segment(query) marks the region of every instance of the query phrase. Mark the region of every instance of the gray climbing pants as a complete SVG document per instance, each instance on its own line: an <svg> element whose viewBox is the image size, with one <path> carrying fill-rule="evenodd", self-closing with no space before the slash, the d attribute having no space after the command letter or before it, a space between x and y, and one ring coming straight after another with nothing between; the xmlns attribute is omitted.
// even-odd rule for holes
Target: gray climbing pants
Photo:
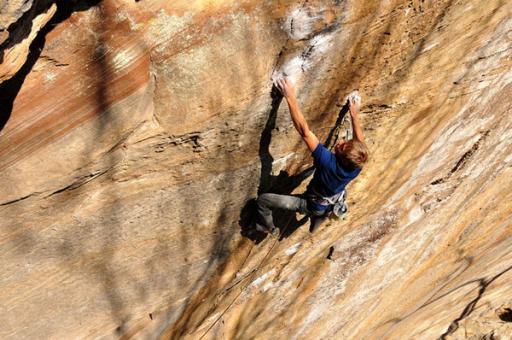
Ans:
<svg viewBox="0 0 512 340"><path fill-rule="evenodd" d="M300 212L298 213L314 216L320 216L324 215L324 211L310 211L307 206L307 200L304 198L295 196L274 194L270 193L266 193L259 196L257 200L257 210L259 217L257 223L264 224L267 228L271 230L275 228L273 221L272 214L272 209L281 209L291 211Z"/></svg>

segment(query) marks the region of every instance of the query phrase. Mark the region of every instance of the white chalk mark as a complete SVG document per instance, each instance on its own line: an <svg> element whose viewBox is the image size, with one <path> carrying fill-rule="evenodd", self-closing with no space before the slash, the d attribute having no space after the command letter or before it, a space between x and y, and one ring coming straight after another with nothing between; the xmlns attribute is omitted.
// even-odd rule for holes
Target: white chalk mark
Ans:
<svg viewBox="0 0 512 340"><path fill-rule="evenodd" d="M350 99L355 103L359 105L361 104L361 97L358 91L356 90L350 93L348 97Z"/></svg>
<svg viewBox="0 0 512 340"><path fill-rule="evenodd" d="M299 249L301 245L301 243L296 243L290 247L285 251L285 255L289 256L290 255L295 254Z"/></svg>
<svg viewBox="0 0 512 340"><path fill-rule="evenodd" d="M292 40L309 40L303 51L286 62L277 70L272 74L272 81L275 82L279 79L286 77L295 85L299 82L306 71L319 62L321 58L331 47L334 32L324 33L315 32L316 23L325 19L317 13L323 13L323 9L314 9L307 7L298 7L289 12L284 21L282 28Z"/></svg>
<svg viewBox="0 0 512 340"><path fill-rule="evenodd" d="M264 274L258 278L253 281L250 285L249 288L257 287L259 285L275 273L275 271L274 269Z"/></svg>
<svg viewBox="0 0 512 340"><path fill-rule="evenodd" d="M274 286L273 282L269 282L265 284L260 290L261 292L265 292Z"/></svg>
<svg viewBox="0 0 512 340"><path fill-rule="evenodd" d="M272 76L272 81L274 82L286 76L295 86L302 78L304 73L317 63L324 54L329 50L332 45L332 41L334 33L327 33L325 34L317 35L312 39L300 55L294 57L282 65L280 69L276 70Z"/></svg>
<svg viewBox="0 0 512 340"><path fill-rule="evenodd" d="M294 9L287 15L282 27L283 30L287 32L289 37L294 40L301 40L307 38L312 32L314 28L314 23L320 18L317 16L312 16L311 11L307 8L303 7L299 7Z"/></svg>
<svg viewBox="0 0 512 340"><path fill-rule="evenodd" d="M289 159L293 158L295 155L295 153L290 153L273 161L272 166L272 174L274 175L278 175L280 171L284 170Z"/></svg>
<svg viewBox="0 0 512 340"><path fill-rule="evenodd" d="M44 77L45 78L45 82L53 82L56 78L56 74L52 72L47 72Z"/></svg>
<svg viewBox="0 0 512 340"><path fill-rule="evenodd" d="M137 56L137 52L132 49L128 49L115 53L115 54L112 59L112 65L116 71L124 68L131 64L132 62L136 60Z"/></svg>

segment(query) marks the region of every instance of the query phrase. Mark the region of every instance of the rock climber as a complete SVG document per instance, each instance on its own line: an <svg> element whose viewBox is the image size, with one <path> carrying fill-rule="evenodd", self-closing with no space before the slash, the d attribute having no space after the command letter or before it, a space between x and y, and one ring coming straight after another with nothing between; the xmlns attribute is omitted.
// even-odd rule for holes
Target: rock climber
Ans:
<svg viewBox="0 0 512 340"><path fill-rule="evenodd" d="M273 222L272 209L282 209L299 212L310 216L311 220L310 232L314 231L333 211L334 205L344 199L345 187L352 180L358 176L368 159L368 151L358 116L361 102L357 92L350 93L348 100L353 132L353 139L340 141L335 145L334 152L329 151L318 139L310 129L298 105L294 87L287 78L282 78L276 81L275 85L286 99L294 126L312 153L314 161L315 172L304 194L297 196L268 193L262 194L257 198L257 215L255 226L257 230L277 235L278 231Z"/></svg>

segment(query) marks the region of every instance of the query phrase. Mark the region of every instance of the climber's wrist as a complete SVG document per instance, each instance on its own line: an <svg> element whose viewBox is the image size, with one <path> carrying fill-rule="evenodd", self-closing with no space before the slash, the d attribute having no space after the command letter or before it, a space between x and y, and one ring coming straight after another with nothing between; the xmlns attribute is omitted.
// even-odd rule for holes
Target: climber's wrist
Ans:
<svg viewBox="0 0 512 340"><path fill-rule="evenodd" d="M289 104L290 103L296 103L297 101L297 99L294 93L288 93L285 97Z"/></svg>

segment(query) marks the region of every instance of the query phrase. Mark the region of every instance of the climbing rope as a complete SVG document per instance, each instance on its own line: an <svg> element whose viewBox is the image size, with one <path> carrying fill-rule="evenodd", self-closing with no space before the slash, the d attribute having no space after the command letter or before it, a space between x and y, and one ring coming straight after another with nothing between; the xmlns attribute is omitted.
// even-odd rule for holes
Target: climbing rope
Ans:
<svg viewBox="0 0 512 340"><path fill-rule="evenodd" d="M252 282L254 275L262 268L265 261L269 256L271 252L274 248L278 241L278 237L276 237L273 243L263 258L253 271L247 276L238 282L241 282L247 278L249 282L242 286L240 290L233 299L224 310L207 329L198 340L202 340L210 331L224 316L229 310L240 296L247 288ZM334 141L328 148L332 151L334 147L338 142L339 136L343 126L346 122L348 116L345 112L341 122L333 127L336 129ZM348 140L352 139L352 129L351 122L352 121L348 120L348 126L345 130L345 139ZM291 222L293 214L288 220L283 229L282 234L284 234L289 226ZM247 257L248 258L250 256L250 252ZM231 287L233 287L238 283L236 283Z"/></svg>
<svg viewBox="0 0 512 340"><path fill-rule="evenodd" d="M278 238L276 237L273 243L263 258L257 266L252 270L248 276L240 281L240 282L248 278L248 283L243 286L234 298L224 310L208 328L198 340L202 340L210 331L224 316L229 310L240 296L247 288L252 282L252 279L257 272L262 268L265 261L269 256L271 252L274 248L278 241ZM331 152L338 141L342 126L344 125L347 119L347 115L344 115L341 123L336 127L337 131L335 135L334 143L329 147ZM350 140L352 136L351 122L348 119L348 126L345 130L345 136L346 140ZM282 234L284 234L289 226L291 222L293 214L288 220L283 229Z"/></svg>
<svg viewBox="0 0 512 340"><path fill-rule="evenodd" d="M209 327L199 339L202 340L208 333L222 318L232 306L246 288L252 283L252 279L255 273L259 271L263 265L264 261L269 257L270 253L278 242L278 237L275 237L274 241L270 248L263 258L260 262L255 269L252 270L248 277L249 279L247 284L243 286L234 298L225 309ZM293 214L288 220L283 229L282 234L284 234L289 226L291 222Z"/></svg>

